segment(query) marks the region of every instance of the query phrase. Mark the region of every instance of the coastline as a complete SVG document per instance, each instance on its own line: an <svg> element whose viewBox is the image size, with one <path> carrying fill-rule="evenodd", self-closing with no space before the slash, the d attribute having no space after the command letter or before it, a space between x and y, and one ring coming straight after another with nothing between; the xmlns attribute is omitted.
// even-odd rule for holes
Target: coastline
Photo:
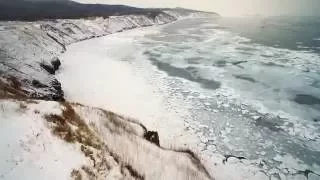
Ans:
<svg viewBox="0 0 320 180"><path fill-rule="evenodd" d="M75 43L67 47L67 51L59 57L64 67L59 70L57 74L57 78L65 90L65 96L68 101L77 102L91 106L105 109L109 109L119 114L127 116L136 119L149 128L157 131L159 134L161 145L168 148L175 146L189 148L185 141L189 138L189 141L196 141L186 134L184 130L184 121L173 110L171 113L164 103L168 100L163 98L163 93L159 92L158 87L152 86L145 76L141 69L135 69L129 62L115 60L112 56L119 56L130 59L134 57L123 57L129 54L139 53L138 49L131 47L132 37L139 36L154 32L157 26L151 26L127 31L89 40L87 41ZM150 66L144 68L152 68L151 64ZM125 49L125 54L121 51ZM82 86L85 81L86 86ZM101 80L96 78L101 77Z"/></svg>
<svg viewBox="0 0 320 180"><path fill-rule="evenodd" d="M233 156L229 157L221 154L203 150L203 140L199 139L196 133L189 133L187 124L193 122L187 122L185 117L190 116L187 111L183 114L179 114L174 110L180 108L182 103L178 99L174 100L166 98L166 90L167 86L161 77L167 76L156 69L148 60L144 59L138 47L133 46L133 42L135 38L148 34L156 33L158 28L163 28L164 26L159 27L150 27L128 31L74 44L67 47L68 51L61 57L62 62L66 63L64 68L57 75L59 80L66 89L66 98L70 100L106 109L111 109L118 114L123 114L136 119L148 128L155 130L159 133L161 147L171 148L175 149L184 148L190 149L197 154L205 165L212 176L217 179L242 179L248 177L252 179L268 179L269 177L250 161ZM134 53L135 58L129 55ZM86 87L82 86L85 81ZM91 72L89 75L84 72ZM126 52L122 52L125 48Z"/></svg>
<svg viewBox="0 0 320 180"><path fill-rule="evenodd" d="M6 141L14 152L19 151L19 155L12 156L7 147L0 147L8 150L3 155L7 162L15 162L11 165L6 164L2 165L6 172L1 172L0 177L16 179L27 166L34 168L31 172L45 171L41 174L44 179L56 179L52 174L58 173L62 170L54 168L56 160L64 170L61 175L62 179L81 177L85 179L113 178L118 179L124 178L133 179L214 179L264 179L270 179L258 166L259 162L254 162L234 156L202 151L202 140L185 131L186 126L183 117L179 117L174 111L174 107L180 104L165 104L161 92L148 84L145 78L146 74L142 74L130 65L130 57L127 57L129 62L118 62L106 53L117 55L123 55L124 50L132 54L139 52L127 45L133 36L142 35L148 29L157 28L155 23L144 17L130 17L114 17L111 24L105 19L98 18L93 20L58 20L54 22L19 23L10 28L17 28L16 34L22 39L11 42L16 44L6 44L10 49L5 51L16 56L22 61L13 62L14 66L21 63L17 72L11 69L7 71L19 82L1 76L4 86L16 87L22 97L12 97L16 92L11 90L1 98L1 116L9 126L4 126L2 137L6 137L8 130L17 133L17 127L9 127L12 120L17 124L22 120L26 119L23 125L23 135L9 138L12 142ZM159 133L160 147L154 145L157 140L145 136L149 133ZM61 118L65 122L63 131L55 134ZM45 69L40 67L39 63L55 69L52 75ZM55 95L62 96L66 101L54 101ZM61 73L69 73L64 76L70 78L61 83ZM158 21L164 24L173 22L171 18ZM52 63L58 59L61 65L56 69ZM36 153L48 158L40 158L32 155ZM147 68L153 71L154 67L150 64ZM37 41L30 40L30 33ZM49 49L48 53L37 49ZM31 47L36 42L42 45ZM56 151L47 152L48 147ZM183 18L175 15L176 20ZM103 29L104 25L108 25L108 29ZM21 41L24 46L17 46ZM28 35L20 35L21 31ZM117 133L113 134L114 126ZM31 161L38 162L35 166ZM39 83L33 83L35 78ZM20 172L13 176L13 172ZM87 142L91 137L93 141ZM81 79L73 79L74 76ZM109 122L109 126L104 126ZM31 127L30 131L26 130Z"/></svg>
<svg viewBox="0 0 320 180"><path fill-rule="evenodd" d="M139 46L140 42L144 43L144 40L139 41L144 32L147 35L157 34L160 29L167 27L165 26L150 28L144 28L135 32L128 31L112 35L105 38L97 39L92 42L85 42L80 44L72 45L70 53L66 58L66 61L70 62L69 67L75 66L76 62L80 63L83 67L92 66L86 63L86 59L99 64L95 67L88 67L88 73L94 69L100 72L94 72L92 77L87 77L81 74L81 72L86 72L86 67L77 72L78 67L65 69L71 74L64 76L69 77L73 74L81 79L80 81L75 78L74 81L79 81L81 84L73 86L82 89L81 81L91 82L88 91L89 92L88 101L100 102L98 106L105 106L116 111L117 113L129 115L131 117L135 117L146 126L158 131L162 145L167 136L171 136L168 141L179 147L178 141L172 143L177 137L181 139L181 145L185 147L184 143L201 157L202 161L206 162L206 164L216 179L239 179L243 178L258 179L262 179L277 178L277 174L273 171L268 171L265 165L263 164L265 159L261 156L253 160L245 156L228 154L223 151L219 153L213 150L219 146L206 147L208 141L214 141L203 136L201 132L197 131L202 127L202 123L192 121L191 117L188 118L188 114L180 113L186 103L180 102L176 102L176 98L180 95L164 97L176 90L166 86L164 78L168 75L162 72L148 60L144 53L146 49L144 45ZM157 114L163 115L166 111L160 110L164 106L168 107L167 111L178 111L182 117L160 118ZM306 179L307 175L303 175L304 170L302 165L296 169L301 168L302 173L290 175L279 173L281 178L291 178ZM193 132L181 131L182 137L174 136L179 129L186 129L194 127ZM286 165L290 167L295 165L295 161L288 157L285 161ZM144 103L160 98L165 98L156 102L166 102L165 104L150 103L148 106ZM177 84L180 93L183 94L184 90L188 91L188 89L183 89ZM185 138L186 134L193 139L192 143ZM84 54L80 53L79 57L73 57L78 52L87 52ZM81 95L77 95L78 101L83 102ZM310 177L315 176L317 172L310 172ZM99 87L98 90L91 90L90 87ZM144 93L142 94L131 92L133 90ZM145 85L151 83L151 89ZM90 99L95 92L97 96ZM158 109L158 114L152 108ZM69 80L64 85L73 81ZM168 83L173 83L177 81L171 81ZM148 110L143 113L144 108ZM174 103L167 101L174 100ZM217 119L219 117L211 116ZM175 125L174 122L180 122ZM71 94L77 93L73 91ZM107 94L108 98L103 94ZM105 75L103 71L107 72ZM168 144L169 147L173 145Z"/></svg>
<svg viewBox="0 0 320 180"><path fill-rule="evenodd" d="M179 150L160 148L154 145L154 141L146 136L149 132L145 128L134 125L136 121L98 108L87 107L81 104L64 101L64 93L60 83L54 76L64 65L56 57L66 51L66 45L73 43L75 38L78 42L96 37L103 36L108 34L91 34L98 29L84 33L79 36L76 32L79 27L74 26L69 35L58 29L59 25L68 23L63 20L54 26L49 25L53 22L32 23L21 23L5 24L1 36L3 40L1 45L6 58L13 58L12 64L2 63L2 69L7 70L1 73L1 119L6 119L7 126L2 126L2 137L6 137L8 131L14 132L12 136L5 141L5 151L2 155L6 162L1 167L0 178L11 179L22 177L24 171L28 167L29 171L26 177L52 179L57 178L52 174L60 173L59 177L65 179L69 176L73 179L82 178L119 178L124 177L136 179L149 179L153 177L160 179L166 179L174 176L178 179L212 179L198 158L190 151L186 149ZM116 21L111 33L118 32L128 29L147 26L155 24L147 24L126 23L126 17ZM162 157L158 160L160 164L151 169L147 168L149 162L153 157L143 152L146 151L154 151ZM124 130L121 124L116 124L104 129L102 123L109 121L114 122L113 117L126 124ZM121 152L118 148L124 145L118 142L125 142L133 145L130 152ZM19 34L24 33L16 42L7 40L12 33ZM119 126L120 136L112 134L113 126ZM60 167L64 169L62 174L59 169L53 168L56 161L60 162ZM31 43L35 41L34 47L30 46L21 46L20 43ZM160 24L167 23L173 20L171 15L168 21L156 21ZM17 69L10 69L15 63L20 64ZM165 164L171 171L162 170ZM118 141L109 141L110 134L113 139L118 139ZM13 122L20 126L9 126ZM48 146L50 148L56 151L47 151ZM34 62L35 57L41 58ZM58 147L65 146L68 150ZM39 41L44 47L39 47ZM24 116L24 123L20 122ZM133 129L127 132L126 128ZM106 165L106 159L100 158L109 158ZM64 163L67 161L75 163ZM100 166L96 164L101 161ZM96 26L92 24L88 27ZM13 156L12 152L16 152Z"/></svg>

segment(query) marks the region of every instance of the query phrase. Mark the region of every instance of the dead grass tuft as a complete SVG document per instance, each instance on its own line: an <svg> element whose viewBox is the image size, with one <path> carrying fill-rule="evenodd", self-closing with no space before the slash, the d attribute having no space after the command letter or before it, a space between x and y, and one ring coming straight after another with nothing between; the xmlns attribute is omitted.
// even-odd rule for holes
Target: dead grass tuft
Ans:
<svg viewBox="0 0 320 180"><path fill-rule="evenodd" d="M76 139L75 136L75 134L68 123L62 116L54 115L46 115L45 118L48 122L50 122L54 124L53 130L53 134L61 138L67 142L72 143L74 143Z"/></svg>
<svg viewBox="0 0 320 180"><path fill-rule="evenodd" d="M97 149L101 149L101 144L102 144L100 140L90 129L80 117L74 110L72 106L67 102L63 102L62 104L64 107L64 111L63 109L62 115L56 115L52 114L50 115L46 115L45 118L46 120L54 125L52 130L53 134L54 134L67 142L72 143L78 142L86 146L89 146Z"/></svg>
<svg viewBox="0 0 320 180"><path fill-rule="evenodd" d="M75 180L82 180L83 179L81 174L80 171L76 170L73 170L71 173L71 177Z"/></svg>
<svg viewBox="0 0 320 180"><path fill-rule="evenodd" d="M213 179L210 174L206 168L202 163L200 159L194 152L189 149L170 149L170 151L178 152L179 153L183 153L187 155L191 159L192 163L196 166L199 171L204 173L209 179Z"/></svg>
<svg viewBox="0 0 320 180"><path fill-rule="evenodd" d="M81 152L89 159L92 163L83 166L79 169L75 170L71 173L71 177L74 179L80 180L84 178L91 179L97 179L101 174L105 174L112 166L113 161L109 162L108 161L106 156L110 155L104 144L94 132L89 127L85 122L75 111L71 103L65 102L60 102L63 107L64 107L61 115L57 115L53 114L44 116L46 120L53 125L52 128L52 133L57 136L69 143L79 143Z"/></svg>
<svg viewBox="0 0 320 180"><path fill-rule="evenodd" d="M136 179L143 180L146 178L147 174L136 164L129 161L126 156L118 152L117 149L110 148L111 144L107 143L105 144L94 131L95 127L94 124L88 125L85 122L75 110L74 108L78 105L65 102L60 102L63 107L64 107L61 115L57 115L53 114L44 116L49 123L53 124L52 129L53 134L59 137L69 143L75 143L80 144L80 149L85 156L92 162L83 166L77 170L72 171L71 177L77 180L86 179L99 179L99 177L105 177L108 170L120 164L120 169L124 179ZM138 122L105 110L101 110L101 115L105 117L106 121L103 121L105 128L107 128L111 134L111 138L120 135L127 134L125 138L128 138L136 143L136 138L144 139L150 141L150 138L145 137L149 132L149 136L153 138L156 136L156 132L148 131L145 127ZM205 177L208 179L213 179L208 172L197 155L190 150L186 149L168 149L164 148L159 145L159 148L164 151L172 151L178 154L183 154L188 157L192 164L185 166L178 163L177 166L178 170L184 171L190 179L195 179L199 177ZM147 148L145 153L149 152Z"/></svg>
<svg viewBox="0 0 320 180"><path fill-rule="evenodd" d="M21 83L15 77L11 76L8 76L4 77L0 77L0 99L14 99L23 100L27 99L27 97L25 93L21 87Z"/></svg>
<svg viewBox="0 0 320 180"><path fill-rule="evenodd" d="M126 166L122 166L121 169L122 174L128 174L126 173L124 172L127 171L128 171L131 176L138 180L144 180L145 178L144 176L140 174L130 165L124 165Z"/></svg>
<svg viewBox="0 0 320 180"><path fill-rule="evenodd" d="M124 130L126 132L140 136L139 135L137 131L136 131L138 126L139 127L144 131L145 134L147 132L147 128L139 122L129 118L124 117L110 111L102 110L104 109L99 109L105 116L107 120L105 126L108 127L113 133L122 134Z"/></svg>
<svg viewBox="0 0 320 180"><path fill-rule="evenodd" d="M86 156L88 157L92 155L93 153L93 151L86 147L87 146L81 145L81 150L85 155Z"/></svg>
<svg viewBox="0 0 320 180"><path fill-rule="evenodd" d="M89 179L97 179L95 172L89 167L84 165L84 166L81 167L82 170L88 175Z"/></svg>

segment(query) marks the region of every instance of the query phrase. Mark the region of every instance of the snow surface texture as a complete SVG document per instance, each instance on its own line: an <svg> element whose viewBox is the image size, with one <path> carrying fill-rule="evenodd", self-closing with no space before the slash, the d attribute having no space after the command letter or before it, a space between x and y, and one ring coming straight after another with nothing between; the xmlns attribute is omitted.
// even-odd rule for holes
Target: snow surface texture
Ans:
<svg viewBox="0 0 320 180"><path fill-rule="evenodd" d="M186 15L194 17L200 14L190 15L194 12L180 14L181 10L177 12L167 11L151 18L147 15L131 15L89 19L40 21L36 22L0 22L0 94L1 146L0 179L130 179L213 179L194 153L188 150L174 149L167 149L156 145L154 141L146 137L150 131L137 121L101 109L88 107L77 103L59 102L64 99L64 93L59 82L55 76L56 71L63 66L57 57L66 50L66 46L72 43L129 29L168 23L176 20Z"/></svg>

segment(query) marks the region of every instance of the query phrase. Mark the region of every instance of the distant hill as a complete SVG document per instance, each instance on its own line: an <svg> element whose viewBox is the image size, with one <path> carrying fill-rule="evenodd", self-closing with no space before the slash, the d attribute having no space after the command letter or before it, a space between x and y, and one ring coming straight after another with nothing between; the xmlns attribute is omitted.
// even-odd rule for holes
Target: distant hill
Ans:
<svg viewBox="0 0 320 180"><path fill-rule="evenodd" d="M153 16L155 16L162 11L159 9L145 9L127 6L121 5L90 4L83 4L67 0L59 1L37 1L15 0L0 0L0 20L21 20L32 21L44 19L72 19L88 17L96 16L100 16L105 17L113 15L138 14L144 14L148 13Z"/></svg>

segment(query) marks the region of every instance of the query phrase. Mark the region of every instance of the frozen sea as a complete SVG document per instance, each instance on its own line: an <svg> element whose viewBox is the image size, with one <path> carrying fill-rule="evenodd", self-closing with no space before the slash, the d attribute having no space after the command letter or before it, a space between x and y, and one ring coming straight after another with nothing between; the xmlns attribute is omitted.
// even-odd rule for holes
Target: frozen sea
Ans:
<svg viewBox="0 0 320 180"><path fill-rule="evenodd" d="M65 91L67 99L110 109L142 120L147 126L156 128L161 134L173 132L175 127L182 126L185 134L197 137L196 145L201 153L207 154L214 153L227 157L232 157L248 166L254 165L261 172L272 179L320 179L320 28L320 20L316 18L281 17L267 18L246 18L186 19L166 25L116 34L105 37L77 43L68 47L68 51L61 57L65 65L58 76ZM250 179L243 176L239 179Z"/></svg>

